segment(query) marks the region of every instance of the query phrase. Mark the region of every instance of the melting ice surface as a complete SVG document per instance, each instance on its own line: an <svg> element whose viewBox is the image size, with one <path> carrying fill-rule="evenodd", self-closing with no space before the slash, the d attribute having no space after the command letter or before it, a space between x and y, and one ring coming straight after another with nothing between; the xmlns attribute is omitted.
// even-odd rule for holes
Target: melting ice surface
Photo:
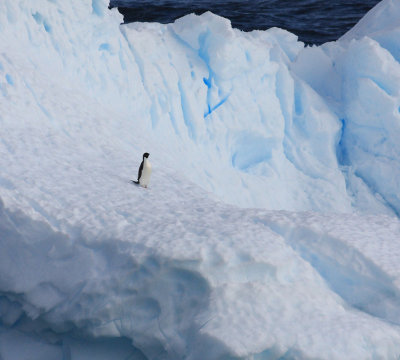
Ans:
<svg viewBox="0 0 400 360"><path fill-rule="evenodd" d="M293 34L279 28L245 33L232 28L228 20L206 12L203 16L188 15L169 25L142 23L120 25L123 17L104 0L38 1L0 1L0 356L1 360L66 359L398 359L400 355L400 200L399 196L400 162L400 4L394 0L383 0L341 39L318 47L304 47ZM149 190L131 186L144 152L150 152L153 172Z"/></svg>

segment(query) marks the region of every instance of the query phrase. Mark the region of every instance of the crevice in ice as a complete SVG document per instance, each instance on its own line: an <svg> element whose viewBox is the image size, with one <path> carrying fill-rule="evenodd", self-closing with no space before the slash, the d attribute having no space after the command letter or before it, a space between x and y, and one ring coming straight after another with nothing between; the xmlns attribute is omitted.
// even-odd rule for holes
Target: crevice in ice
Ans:
<svg viewBox="0 0 400 360"><path fill-rule="evenodd" d="M392 90L387 87L382 81L380 81L372 76L366 76L364 77L360 77L360 79L365 79L369 80L374 84L387 95L392 97L393 95L393 94Z"/></svg>
<svg viewBox="0 0 400 360"><path fill-rule="evenodd" d="M386 206L391 210L392 210L395 215L400 218L400 212L399 210L388 197L383 194L382 193L375 184L373 180L369 178L368 174L360 174L360 172L355 170L354 175L356 176L364 182L364 183L369 189L371 193L375 197L378 195L383 201Z"/></svg>
<svg viewBox="0 0 400 360"><path fill-rule="evenodd" d="M341 171L345 176L347 189L351 189L351 180L348 175L349 171L362 182L367 188L373 199L379 198L385 206L397 216L400 217L400 213L397 205L399 201L395 194L389 192L385 194L385 190L376 179L375 175L369 171L362 170L363 165L361 163L361 169L358 168L358 162L353 163L351 158L352 154L357 152L367 154L370 159L378 159L382 163L396 163L397 159L389 153L380 153L372 152L370 148L370 144L359 140L355 134L366 129L376 132L380 132L380 145L384 144L390 136L379 127L368 126L352 123L348 124L348 119L341 119L342 126L340 134L340 138L337 144L336 152L338 163L341 167ZM350 130L347 129L350 125Z"/></svg>
<svg viewBox="0 0 400 360"><path fill-rule="evenodd" d="M227 101L230 96L230 94L228 94L218 103L215 106L211 107L209 101L208 104L208 110L204 115L204 117L206 117L210 115L210 114L216 110Z"/></svg>
<svg viewBox="0 0 400 360"><path fill-rule="evenodd" d="M208 47L207 41L211 34L211 32L209 29L199 35L198 41L199 45L199 49L194 48L177 34L172 27L169 27L170 32L173 37L181 44L192 52L196 53L197 56L202 60L206 67L208 72L208 77L203 77L203 82L207 88L207 99L206 110L204 113L203 117L206 118L213 112L225 103L230 97L231 93L227 93L219 94L218 91L218 87L216 84L216 75L210 64L210 59L209 55L207 51ZM192 127L191 131L194 130L193 125L189 125ZM219 96L216 96L217 92ZM192 75L193 78L193 72ZM185 121L186 124L186 118Z"/></svg>
<svg viewBox="0 0 400 360"><path fill-rule="evenodd" d="M302 116L304 112L303 102L302 97L301 91L298 82L300 80L296 80L294 84L294 106L295 114L298 116Z"/></svg>
<svg viewBox="0 0 400 360"><path fill-rule="evenodd" d="M215 109L222 104L212 105L213 92L215 91L215 79L216 75L210 65L210 58L208 52L205 50L208 48L207 43L208 38L209 38L211 33L209 29L206 32L201 34L198 39L199 45L198 55L202 59L206 66L209 74L208 79L204 78L204 82L207 87L207 110L204 114L204 118L211 114ZM223 101L224 102L227 100Z"/></svg>
<svg viewBox="0 0 400 360"><path fill-rule="evenodd" d="M14 85L14 81L11 75L10 74L6 74L6 77L5 75L7 83L12 86Z"/></svg>
<svg viewBox="0 0 400 360"><path fill-rule="evenodd" d="M36 12L32 15L32 16L38 25L43 25L44 28L46 32L50 33L52 29L51 28L50 24L48 22L40 13Z"/></svg>
<svg viewBox="0 0 400 360"><path fill-rule="evenodd" d="M301 173L310 178L315 179L319 179L319 177L310 172L307 173L298 163L292 151L297 151L296 141L292 141L292 132L294 131L295 125L294 124L295 120L293 112L299 116L301 116L304 111L301 96L299 92L298 79L295 82L287 67L283 64L279 64L279 68L276 75L275 85L276 91L276 95L279 101L281 111L284 121L284 136L282 143L283 153L290 164ZM289 92L291 95L287 96Z"/></svg>
<svg viewBox="0 0 400 360"><path fill-rule="evenodd" d="M92 11L95 15L99 16L103 16L104 10L104 9L108 7L103 6L105 5L105 1L103 0L92 0Z"/></svg>
<svg viewBox="0 0 400 360"><path fill-rule="evenodd" d="M194 126L194 122L191 118L190 107L190 102L187 98L185 89L183 87L181 79L179 79L178 82L178 86L180 95L181 105L183 117L184 122L188 131L189 136L192 140L197 138L196 130Z"/></svg>
<svg viewBox="0 0 400 360"><path fill-rule="evenodd" d="M338 139L336 149L336 155L338 162L339 166L347 166L349 165L349 161L346 147L344 143L344 135L346 128L346 124L345 119L340 119L340 121L342 125L340 131L338 135Z"/></svg>

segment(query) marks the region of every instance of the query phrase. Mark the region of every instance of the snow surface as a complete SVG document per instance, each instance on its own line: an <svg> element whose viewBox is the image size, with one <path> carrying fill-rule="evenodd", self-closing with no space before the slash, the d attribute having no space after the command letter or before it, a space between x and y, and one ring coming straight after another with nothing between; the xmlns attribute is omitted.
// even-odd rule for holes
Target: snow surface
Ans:
<svg viewBox="0 0 400 360"><path fill-rule="evenodd" d="M400 128L399 2L383 0L339 41L306 48L292 33L277 28L247 33L232 28L228 20L209 13L185 16L172 24L137 23L120 26L123 17L104 0L1 1L0 6L0 360L66 359L398 359L400 355L400 200L399 196ZM149 190L131 185L144 152L149 152L153 169Z"/></svg>

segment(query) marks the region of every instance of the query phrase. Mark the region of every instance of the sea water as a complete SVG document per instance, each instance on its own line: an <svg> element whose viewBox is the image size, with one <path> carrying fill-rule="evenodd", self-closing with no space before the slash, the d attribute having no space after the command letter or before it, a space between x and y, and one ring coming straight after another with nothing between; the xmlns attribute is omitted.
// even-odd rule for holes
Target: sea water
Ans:
<svg viewBox="0 0 400 360"><path fill-rule="evenodd" d="M169 23L180 17L190 13L200 14L208 10L231 20L232 26L246 31L257 30L263 30L273 27L283 28L299 36L299 40L309 44L318 44L336 40L357 23L360 18L369 10L379 2L378 0L356 0L352 1L342 0L215 0L110 0L110 7L119 7L120 12L124 15L124 22L152 22Z"/></svg>

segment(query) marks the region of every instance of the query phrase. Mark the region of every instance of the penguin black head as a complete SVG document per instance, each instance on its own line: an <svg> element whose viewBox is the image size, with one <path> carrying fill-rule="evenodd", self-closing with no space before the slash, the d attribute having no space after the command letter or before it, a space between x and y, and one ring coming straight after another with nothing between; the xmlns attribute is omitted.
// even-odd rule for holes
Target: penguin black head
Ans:
<svg viewBox="0 0 400 360"><path fill-rule="evenodd" d="M146 152L146 153L143 154L143 158L148 158L150 154Z"/></svg>

